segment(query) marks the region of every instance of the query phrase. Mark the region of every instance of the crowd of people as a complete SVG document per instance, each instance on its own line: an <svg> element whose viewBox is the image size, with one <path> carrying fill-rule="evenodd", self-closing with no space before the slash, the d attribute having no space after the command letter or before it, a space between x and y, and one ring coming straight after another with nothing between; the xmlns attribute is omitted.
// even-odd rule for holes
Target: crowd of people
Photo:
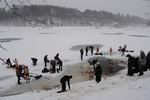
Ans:
<svg viewBox="0 0 150 100"><path fill-rule="evenodd" d="M94 47L93 45L88 45L90 46L86 46L85 50L82 48L80 50L80 54L81 62L83 60L84 52L85 52L85 55L88 56L88 52L90 51L91 53L91 57L93 55ZM100 53L100 48L98 47L97 46L95 55L102 55L102 53Z"/></svg>
<svg viewBox="0 0 150 100"><path fill-rule="evenodd" d="M132 76L136 73L139 73L139 76L144 75L144 71L150 70L150 52L147 53L147 56L144 51L141 50L140 53L140 55L136 57L134 57L130 54L127 54L126 56L125 52L134 52L134 50L127 50L127 46L126 43L123 47L119 46L118 52L122 55L120 56L124 56L128 58L128 70L127 74L128 76ZM42 71L42 73L48 73L46 72L54 73L58 72L58 73L63 70L62 65L63 67L63 63L62 61L59 57L59 53L57 53L54 57L54 58L50 60L48 59L48 55L45 55L43 60L44 62L44 67ZM30 81L29 70L28 66L22 64L18 64L18 63L17 59L14 60L15 64L13 65L11 62L10 58L9 57L6 61L6 64L12 68L16 68L16 75L18 80L18 84L21 84L20 80L22 76L28 83ZM91 76L89 77L94 78L95 78L95 80L98 84L101 81L102 71L101 65L97 59L95 59L89 64L93 66L93 70L91 74L91 72L89 72ZM84 52L85 52L85 56L88 56L89 50L91 55L91 56L94 55L104 55L100 52L100 48L98 47L94 50L96 51L95 54L93 54L94 49L94 46L90 45L85 48L85 51L82 47L80 50L81 61L83 61ZM69 90L70 88L70 79L74 76L70 75L64 75L60 80L61 86L62 84L62 88L61 92L66 91L66 81L68 84ZM38 65L37 64L38 59L36 58L31 58L33 67L34 66ZM110 65L109 67L112 74L113 72L113 63L110 63ZM109 49L109 54L112 55L113 50L111 46Z"/></svg>
<svg viewBox="0 0 150 100"><path fill-rule="evenodd" d="M104 55L104 53L100 51L100 47L96 47L96 49L93 45L89 45L89 46L84 47L86 48L81 48L80 51L80 55L81 61L83 61L83 57L85 52L85 56L88 56L89 51L91 51L91 56L94 55ZM127 50L127 46L125 43L123 46L119 46L118 51L121 55L121 56L125 56L126 51L127 53L130 52L134 52L134 50ZM113 53L113 48L111 47L109 47L109 55L111 56ZM95 53L93 54L94 49L95 49Z"/></svg>
<svg viewBox="0 0 150 100"><path fill-rule="evenodd" d="M26 83L30 81L29 76L29 70L28 66L24 65L20 65L18 64L18 60L16 59L13 61L15 62L16 70L16 75L18 79L18 84L21 84L20 79L21 81L21 77L23 77L26 81Z"/></svg>
<svg viewBox="0 0 150 100"><path fill-rule="evenodd" d="M139 73L139 76L143 75L145 70L146 72L149 68L150 71L150 52L148 52L146 56L145 52L142 50L140 52L140 55L136 57L129 55L131 54L126 55L128 58L128 70L127 75L132 76L135 74L133 73Z"/></svg>
<svg viewBox="0 0 150 100"><path fill-rule="evenodd" d="M22 64L18 64L18 60L15 58L13 62L15 63L13 65L11 61L9 57L6 61L4 60L3 60L6 65L7 63L7 67L10 68L15 68L16 70L16 75L18 80L18 84L21 84L20 79L21 81L21 78L25 79L27 84L30 80L29 71L29 67L26 65ZM63 70L62 65L63 67L63 63L62 61L59 57L59 53L57 53L54 57L54 59L49 60L48 57L48 55L45 55L43 61L44 59L44 67L41 72L44 73L50 72L51 73L56 73L56 72L58 73ZM38 65L37 64L38 59L37 58L33 58L32 56L31 61L32 59L32 65L34 66ZM49 64L49 68L48 66Z"/></svg>
<svg viewBox="0 0 150 100"><path fill-rule="evenodd" d="M54 57L54 59L49 60L48 57L48 55L46 55L44 56L44 60L45 68L41 71L44 73L48 72L55 73L57 72L58 73L64 69L62 69L63 63L62 61L59 57L59 53L57 53ZM48 62L50 66L49 70L48 71L47 66ZM58 68L55 67L59 66L58 67Z"/></svg>

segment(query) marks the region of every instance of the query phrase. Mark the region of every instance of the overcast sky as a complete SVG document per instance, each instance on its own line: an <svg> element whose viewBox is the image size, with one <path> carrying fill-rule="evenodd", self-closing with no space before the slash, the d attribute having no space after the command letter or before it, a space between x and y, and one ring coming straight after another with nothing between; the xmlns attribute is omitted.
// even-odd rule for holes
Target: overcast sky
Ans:
<svg viewBox="0 0 150 100"><path fill-rule="evenodd" d="M13 4L11 3L17 4L15 3L20 4L47 4L56 5L72 8L76 8L82 11L86 9L99 10L103 10L110 11L114 13L121 13L126 14L135 15L146 18L150 18L150 3L146 2L143 0L6 0L9 2L7 3ZM1 1L0 3L2 4L2 0Z"/></svg>

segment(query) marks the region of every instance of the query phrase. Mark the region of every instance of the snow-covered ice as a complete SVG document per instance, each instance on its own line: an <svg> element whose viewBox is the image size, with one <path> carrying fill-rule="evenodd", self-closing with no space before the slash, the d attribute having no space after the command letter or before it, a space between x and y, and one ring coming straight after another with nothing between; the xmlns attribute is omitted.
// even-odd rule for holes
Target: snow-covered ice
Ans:
<svg viewBox="0 0 150 100"><path fill-rule="evenodd" d="M41 70L42 70L44 66L43 58L47 53L49 59L53 59L56 53L60 53L60 57L63 61L65 66L75 64L80 62L80 54L78 50L72 50L71 48L75 46L84 45L89 45L94 44L103 45L99 50L107 55L103 56L113 59L117 59L128 60L124 57L121 57L117 52L118 47L127 44L127 49L134 51L133 55L139 55L139 51L142 49L146 53L150 50L148 44L150 42L150 38L149 31L150 33L150 28L145 27L137 27L117 28L103 27L99 28L91 27L0 27L0 41L3 39L13 39L10 41L0 42L1 46L7 49L7 51L0 48L0 57L5 59L10 58L12 59L17 58L20 64L25 64L29 66L30 72L41 74ZM84 81L71 84L71 90L67 92L60 94L55 93L60 89L60 87L56 87L51 90L46 91L44 90L36 90L31 92L27 92L22 94L10 96L0 97L1 100L27 99L28 100L61 100L93 100L91 99L100 100L98 99L107 100L121 100L119 99L126 100L149 100L150 96L149 97L150 88L149 84L150 80L150 72L148 71L142 76L139 77L137 74L131 77L126 76L127 71L126 69L119 72L115 75L102 80L98 85L94 80L88 81ZM15 75L15 70L9 69L0 61L0 93L13 87L17 85L17 79ZM59 76L59 77L63 74L65 74L65 70L59 74L51 74L47 73L42 75L51 78L51 77L55 78ZM35 57L38 58L38 66L32 66L31 57ZM113 54L111 57L108 52L110 47L114 48L113 49ZM88 57L84 56L84 60L91 58L90 53ZM68 66L63 69L67 70ZM117 34L121 32L123 34Z"/></svg>

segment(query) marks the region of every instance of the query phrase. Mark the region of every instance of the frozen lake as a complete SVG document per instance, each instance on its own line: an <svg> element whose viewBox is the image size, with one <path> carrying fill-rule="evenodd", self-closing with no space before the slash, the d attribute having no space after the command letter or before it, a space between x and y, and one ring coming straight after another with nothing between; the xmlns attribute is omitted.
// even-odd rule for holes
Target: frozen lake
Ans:
<svg viewBox="0 0 150 100"><path fill-rule="evenodd" d="M29 66L30 72L38 74L42 74L47 77L54 79L57 79L57 84L53 84L55 85L59 85L59 80L62 75L67 74L73 74L75 77L73 81L80 81L84 79L87 80L85 76L81 77L81 70L84 70L84 67L81 67L80 54L79 52L80 48L84 48L88 45L92 45L96 48L97 46L100 47L100 52L105 53L104 58L111 59L118 59L122 58L118 52L118 47L121 45L127 44L127 48L128 50L132 50L136 51L132 55L139 55L139 51L142 49L143 50L147 53L149 51L149 47L146 44L150 42L150 39L149 34L150 28L141 28L137 27L133 28L115 28L105 27L97 29L98 28L92 27L54 27L50 28L34 27L35 28L29 27L1 27L0 30L0 45L8 50L6 51L0 48L0 58L7 59L7 58L11 58L12 63L14 58L18 58L19 64L24 64ZM11 69L7 69L5 65L0 60L0 66L1 64L0 71L0 91L9 90L11 86L12 87L16 86L16 80L15 71ZM55 59L53 58L57 53L59 53L61 58L64 63L63 72L54 74L47 73L45 74L41 73L42 68L43 70L44 64L43 59L46 54L47 54L49 59ZM37 66L32 66L31 57L36 57L38 60ZM86 61L90 58L92 57L89 52L89 56L84 56L84 61ZM113 49L113 53L111 57L109 54L109 48L112 47ZM107 64L109 63L102 64L106 66L109 65ZM85 63L86 67L89 66L87 63ZM94 50L94 54L96 52L95 48ZM52 87L49 85L48 88ZM136 45L139 44L141 45ZM103 63L105 62L104 60ZM13 88L12 91L14 90Z"/></svg>

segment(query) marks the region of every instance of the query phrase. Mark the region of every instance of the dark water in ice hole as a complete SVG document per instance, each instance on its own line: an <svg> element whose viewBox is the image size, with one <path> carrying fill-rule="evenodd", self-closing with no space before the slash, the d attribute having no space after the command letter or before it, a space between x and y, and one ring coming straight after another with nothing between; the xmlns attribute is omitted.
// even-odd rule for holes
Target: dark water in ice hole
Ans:
<svg viewBox="0 0 150 100"><path fill-rule="evenodd" d="M150 37L150 36L142 35L127 35L131 37L136 37L145 38Z"/></svg>
<svg viewBox="0 0 150 100"><path fill-rule="evenodd" d="M4 42L9 42L21 40L24 38L0 38L0 40L1 44L2 42L6 43Z"/></svg>
<svg viewBox="0 0 150 100"><path fill-rule="evenodd" d="M123 35L125 33L102 33L100 34L107 35Z"/></svg>

